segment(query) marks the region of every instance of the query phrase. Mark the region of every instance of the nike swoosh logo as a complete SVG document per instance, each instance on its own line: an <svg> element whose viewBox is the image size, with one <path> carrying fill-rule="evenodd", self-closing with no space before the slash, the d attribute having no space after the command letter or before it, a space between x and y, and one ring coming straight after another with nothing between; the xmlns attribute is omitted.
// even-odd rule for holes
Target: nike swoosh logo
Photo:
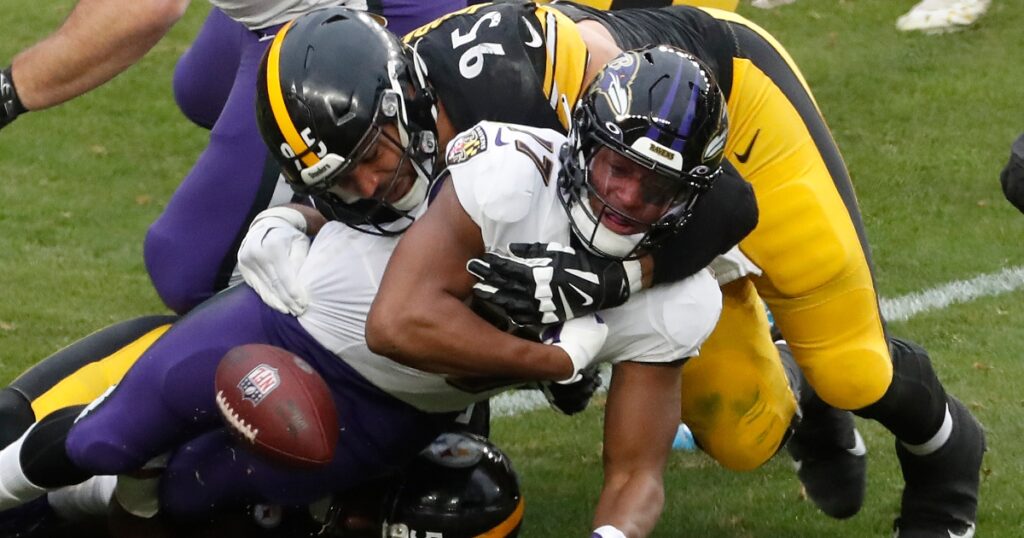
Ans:
<svg viewBox="0 0 1024 538"><path fill-rule="evenodd" d="M531 36L531 40L523 44L527 46L532 48L536 48L542 45L543 41L541 36L537 30L533 26L525 17L521 17Z"/></svg>
<svg viewBox="0 0 1024 538"><path fill-rule="evenodd" d="M858 457L866 455L867 449L862 437L858 430L854 430L855 442L854 447L847 449L848 453L854 456Z"/></svg>
<svg viewBox="0 0 1024 538"><path fill-rule="evenodd" d="M973 538L975 534L975 524L971 523L967 529L965 530L963 534L958 534L948 530L947 531L950 538Z"/></svg>
<svg viewBox="0 0 1024 538"><path fill-rule="evenodd" d="M955 533L952 531L947 529L947 533L950 538L973 538L975 535L976 527L974 523L970 523L967 529L961 534ZM899 538L901 533L899 529L896 529L893 535L893 538Z"/></svg>
<svg viewBox="0 0 1024 538"><path fill-rule="evenodd" d="M741 163L746 163L748 160L752 149L759 135L760 129L758 129L755 133L746 149L743 153L734 153L737 159Z"/></svg>
<svg viewBox="0 0 1024 538"><path fill-rule="evenodd" d="M593 304L593 298L588 294L584 292L574 285L570 283L569 286L577 293L584 298L584 302L581 306L588 306Z"/></svg>
<svg viewBox="0 0 1024 538"><path fill-rule="evenodd" d="M501 136L503 132L504 128L499 128L499 129L496 136L495 137L495 142L496 146L503 146L508 144L508 142L504 141L503 141Z"/></svg>

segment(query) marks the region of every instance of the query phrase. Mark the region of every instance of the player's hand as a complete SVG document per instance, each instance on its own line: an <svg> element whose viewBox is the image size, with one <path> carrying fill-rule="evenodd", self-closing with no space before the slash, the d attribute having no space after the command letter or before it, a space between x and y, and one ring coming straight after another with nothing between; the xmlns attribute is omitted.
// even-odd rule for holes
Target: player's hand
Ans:
<svg viewBox="0 0 1024 538"><path fill-rule="evenodd" d="M597 357L605 342L608 332L608 327L597 314L590 314L583 317L575 318L547 328L542 335L542 343L560 347L567 353L573 365L573 372L571 376L563 380L558 380L557 383L566 384L578 382L582 377L582 372L596 362Z"/></svg>
<svg viewBox="0 0 1024 538"><path fill-rule="evenodd" d="M586 409L593 395L601 385L602 381L597 366L592 366L580 371L580 379L572 383L543 382L539 384L540 388L550 405L566 415L573 415Z"/></svg>
<svg viewBox="0 0 1024 538"><path fill-rule="evenodd" d="M0 129L12 122L21 114L27 111L20 101L16 92L11 74L11 70L9 67L0 71Z"/></svg>
<svg viewBox="0 0 1024 538"><path fill-rule="evenodd" d="M240 246L238 254L238 268L246 283L253 288L266 304L280 312L297 316L304 312L309 302L308 292L298 279L299 270L307 256L311 241L305 233L306 221L299 211L285 207L275 207L263 211L256 216Z"/></svg>
<svg viewBox="0 0 1024 538"><path fill-rule="evenodd" d="M478 299L491 303L505 311L511 320L520 325L556 323L623 304L632 292L639 290L642 284L640 264L637 260L621 261L601 257L582 248L576 249L556 243L513 243L508 246L509 254L487 253L481 258L470 259L466 269L480 280L474 285L473 292Z"/></svg>

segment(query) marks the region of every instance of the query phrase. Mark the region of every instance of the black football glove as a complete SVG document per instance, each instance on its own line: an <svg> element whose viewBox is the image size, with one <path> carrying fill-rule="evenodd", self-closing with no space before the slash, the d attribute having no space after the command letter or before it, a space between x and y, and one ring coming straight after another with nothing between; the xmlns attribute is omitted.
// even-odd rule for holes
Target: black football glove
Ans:
<svg viewBox="0 0 1024 538"><path fill-rule="evenodd" d="M509 254L487 253L481 258L470 259L466 269L480 280L473 288L474 297L502 309L513 322L519 325L544 325L561 322L623 304L631 293L640 289L642 277L639 261L634 260L622 261L605 258L592 253L583 248L576 249L556 243L513 243L508 246Z"/></svg>
<svg viewBox="0 0 1024 538"><path fill-rule="evenodd" d="M12 122L21 114L27 111L18 97L11 74L11 68L9 67L0 71L0 129Z"/></svg>
<svg viewBox="0 0 1024 538"><path fill-rule="evenodd" d="M602 383L597 366L592 366L580 371L578 380L571 383L545 382L540 383L539 387L552 407L567 415L573 415L586 409L593 395Z"/></svg>

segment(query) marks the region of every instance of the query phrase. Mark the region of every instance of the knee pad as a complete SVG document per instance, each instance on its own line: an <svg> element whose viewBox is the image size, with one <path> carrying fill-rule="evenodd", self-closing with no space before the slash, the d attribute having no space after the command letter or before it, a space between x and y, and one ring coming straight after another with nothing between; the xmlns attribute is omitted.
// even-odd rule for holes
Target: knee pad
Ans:
<svg viewBox="0 0 1024 538"><path fill-rule="evenodd" d="M77 484L89 478L92 474L81 469L70 460L65 449L65 442L71 428L84 406L73 406L54 412L39 422L25 438L20 454L20 462L25 475L33 484L49 489Z"/></svg>
<svg viewBox="0 0 1024 538"><path fill-rule="evenodd" d="M102 422L90 420L91 416L87 415L71 426L64 444L68 457L77 467L95 475L115 475L131 473L143 467L150 459L134 451L133 443L119 436L111 435ZM112 389L90 406L94 406L110 395Z"/></svg>
<svg viewBox="0 0 1024 538"><path fill-rule="evenodd" d="M697 442L703 450L730 470L748 470L756 468L772 457L781 445L789 430L797 408L796 401L775 346L769 336L768 320L762 303L749 280L741 279L723 286L723 309L718 325L702 347L701 354L688 360L682 367L681 417L691 429Z"/></svg>
<svg viewBox="0 0 1024 538"><path fill-rule="evenodd" d="M702 450L728 469L742 471L755 469L771 458L780 448L789 434L796 414L795 398L789 390L778 391L766 386L763 379L756 375L750 375L728 368L699 372L693 369L688 372L684 364L682 410L681 415Z"/></svg>
<svg viewBox="0 0 1024 538"><path fill-rule="evenodd" d="M869 349L860 348L844 350L833 350L825 360L800 362L807 380L817 393L819 397L831 406L839 409L850 410L860 409L877 401L880 394L884 394L892 380L892 372L889 357Z"/></svg>
<svg viewBox="0 0 1024 538"><path fill-rule="evenodd" d="M882 397L877 402L853 411L859 416L878 421L904 443L919 444L931 438L939 428L944 418L947 398L944 388L934 372L928 354L923 348L912 342L896 338L890 338L890 346L893 368L892 382Z"/></svg>

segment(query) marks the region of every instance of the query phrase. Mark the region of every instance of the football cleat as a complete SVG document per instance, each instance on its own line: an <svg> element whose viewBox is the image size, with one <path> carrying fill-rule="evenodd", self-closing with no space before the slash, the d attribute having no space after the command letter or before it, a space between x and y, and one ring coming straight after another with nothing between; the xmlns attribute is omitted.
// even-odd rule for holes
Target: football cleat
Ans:
<svg viewBox="0 0 1024 538"><path fill-rule="evenodd" d="M901 538L970 538L974 537L981 466L986 445L983 427L961 402L949 395L947 420L951 421L952 431L946 443L936 451L923 456L915 455L897 440L896 447L906 485L902 497L901 513L894 523L895 536Z"/></svg>
<svg viewBox="0 0 1024 538"><path fill-rule="evenodd" d="M852 413L830 407L819 400L820 405L805 406L803 419L797 426L787 444L787 448L794 461L798 477L808 498L825 514L836 519L850 518L859 511L863 503L866 487L866 448L860 433L856 430Z"/></svg>
<svg viewBox="0 0 1024 538"><path fill-rule="evenodd" d="M922 31L928 33L943 33L957 30L972 25L988 8L990 0L922 0L908 12L897 19L896 26L899 31Z"/></svg>

